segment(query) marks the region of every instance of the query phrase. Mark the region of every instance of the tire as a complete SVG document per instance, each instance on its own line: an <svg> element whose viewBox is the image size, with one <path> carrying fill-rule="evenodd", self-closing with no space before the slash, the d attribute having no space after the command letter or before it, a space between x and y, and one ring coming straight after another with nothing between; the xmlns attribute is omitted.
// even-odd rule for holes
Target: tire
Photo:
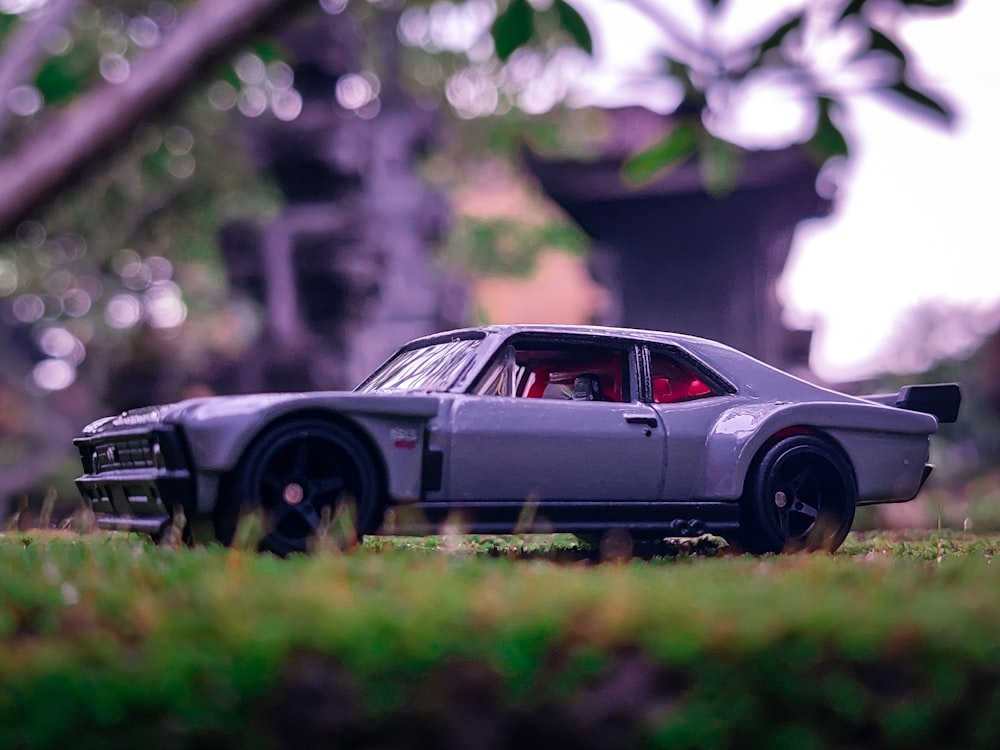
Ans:
<svg viewBox="0 0 1000 750"><path fill-rule="evenodd" d="M379 473L365 445L346 427L317 418L302 418L275 426L257 438L244 455L234 473L227 478L215 519L216 536L225 546L232 544L240 518L259 509L263 513L264 529L259 548L282 556L307 550L310 541L320 528L326 512L331 519L346 501L354 504L354 532L356 540L374 529L381 498Z"/></svg>
<svg viewBox="0 0 1000 750"><path fill-rule="evenodd" d="M740 541L744 549L755 554L823 550L832 552L838 548L849 532L854 519L857 501L857 487L854 472L850 464L838 449L819 437L803 435L783 439L766 448L753 464L746 481L741 510Z"/></svg>

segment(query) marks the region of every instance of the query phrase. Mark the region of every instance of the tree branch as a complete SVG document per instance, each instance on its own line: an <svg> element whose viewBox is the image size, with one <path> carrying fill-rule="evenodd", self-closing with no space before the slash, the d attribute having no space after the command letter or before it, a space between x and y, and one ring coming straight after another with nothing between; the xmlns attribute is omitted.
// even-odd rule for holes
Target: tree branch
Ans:
<svg viewBox="0 0 1000 750"><path fill-rule="evenodd" d="M214 63L282 13L302 4L304 0L199 0L180 20L162 45L134 62L131 76L121 85L102 85L86 94L33 136L21 147L0 163L0 236L7 234L22 220L39 208L101 156L112 150L145 118L188 90L191 83L205 74Z"/></svg>

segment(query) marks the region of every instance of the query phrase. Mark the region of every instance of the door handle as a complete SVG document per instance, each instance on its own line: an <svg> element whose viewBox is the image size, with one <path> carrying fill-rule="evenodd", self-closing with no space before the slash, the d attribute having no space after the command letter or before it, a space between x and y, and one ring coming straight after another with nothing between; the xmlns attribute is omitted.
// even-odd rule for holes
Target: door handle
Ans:
<svg viewBox="0 0 1000 750"><path fill-rule="evenodd" d="M658 424L657 418L644 415L625 415L625 421L629 424L637 424L644 425L650 428L655 428Z"/></svg>

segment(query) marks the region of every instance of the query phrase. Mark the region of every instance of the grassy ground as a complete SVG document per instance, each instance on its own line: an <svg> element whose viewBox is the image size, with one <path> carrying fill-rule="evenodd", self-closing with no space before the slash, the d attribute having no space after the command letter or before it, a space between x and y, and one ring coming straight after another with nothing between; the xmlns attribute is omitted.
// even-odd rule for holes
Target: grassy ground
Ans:
<svg viewBox="0 0 1000 750"><path fill-rule="evenodd" d="M735 556L708 540L654 550L652 559L593 563L595 554L568 536L372 538L356 551L286 559L215 547L169 550L123 535L7 532L0 542L0 747L275 747L326 743L378 747L504 747L528 743L578 747L908 747L915 742L988 747L1000 740L1000 574L992 562L1000 537L948 533L851 535L839 554L757 558Z"/></svg>

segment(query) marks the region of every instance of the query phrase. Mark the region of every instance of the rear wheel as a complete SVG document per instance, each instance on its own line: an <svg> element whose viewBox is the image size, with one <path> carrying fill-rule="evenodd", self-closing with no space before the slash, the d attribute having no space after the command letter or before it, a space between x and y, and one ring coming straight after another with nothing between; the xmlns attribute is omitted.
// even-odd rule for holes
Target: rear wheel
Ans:
<svg viewBox="0 0 1000 750"><path fill-rule="evenodd" d="M217 537L225 544L232 544L240 518L256 510L262 511L264 526L260 548L281 555L304 551L324 522L349 509L354 513L353 533L356 537L373 530L380 501L379 474L366 448L352 432L340 425L313 418L305 418L279 425L262 435L253 443L228 481L215 521Z"/></svg>
<svg viewBox="0 0 1000 750"><path fill-rule="evenodd" d="M837 449L818 437L802 435L783 439L766 449L755 462L748 476L743 496L740 540L744 548L754 553L808 550L836 550L846 537L854 520L857 498L856 481L852 467Z"/></svg>

